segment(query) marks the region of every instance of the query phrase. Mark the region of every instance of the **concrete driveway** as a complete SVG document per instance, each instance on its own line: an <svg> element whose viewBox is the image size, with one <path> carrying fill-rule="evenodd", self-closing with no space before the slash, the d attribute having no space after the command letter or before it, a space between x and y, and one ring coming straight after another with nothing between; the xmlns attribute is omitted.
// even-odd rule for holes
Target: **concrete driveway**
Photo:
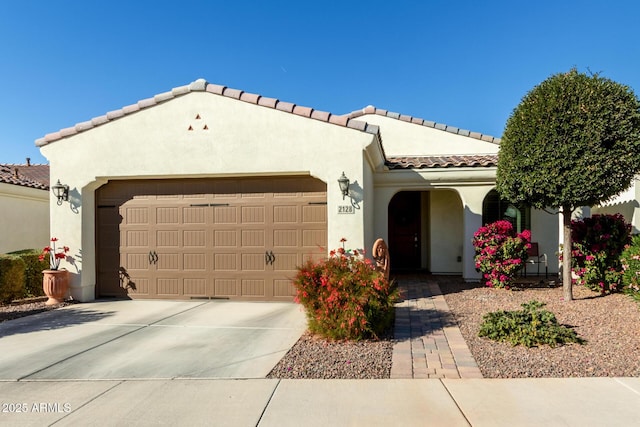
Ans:
<svg viewBox="0 0 640 427"><path fill-rule="evenodd" d="M73 305L40 314L0 323L0 380L43 379L145 379L194 378L264 378L297 340L306 328L305 316L300 306L292 303L207 301L136 301L104 301Z"/></svg>

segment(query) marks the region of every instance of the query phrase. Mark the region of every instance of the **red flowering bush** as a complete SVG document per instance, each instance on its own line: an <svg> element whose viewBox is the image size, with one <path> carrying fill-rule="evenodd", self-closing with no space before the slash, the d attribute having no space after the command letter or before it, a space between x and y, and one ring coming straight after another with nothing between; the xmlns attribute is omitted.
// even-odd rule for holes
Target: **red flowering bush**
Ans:
<svg viewBox="0 0 640 427"><path fill-rule="evenodd" d="M572 243L572 269L576 284L583 285L592 290L603 293L618 291L622 282L622 268L620 257L625 248L631 241L631 225L626 222L621 214L601 215L596 214L589 218L571 221Z"/></svg>
<svg viewBox="0 0 640 427"><path fill-rule="evenodd" d="M356 250L346 250L342 247L331 252L329 258L316 262L309 260L299 268L294 281L296 292L295 301L305 306L310 331L328 338L358 340L371 337L376 338L392 325L394 318L394 304L399 293L393 282L385 279L384 273L377 271L373 263Z"/></svg>
<svg viewBox="0 0 640 427"><path fill-rule="evenodd" d="M63 246L57 249L56 246L56 242L59 240L55 237L51 237L52 246L43 247L43 251L39 257L39 260L42 261L47 257L49 258L50 270L58 270L61 259L66 259L66 254L69 250L69 247Z"/></svg>
<svg viewBox="0 0 640 427"><path fill-rule="evenodd" d="M525 230L521 233L516 233L511 223L505 220L500 220L479 228L474 235L473 243L475 250L475 268L483 274L482 278L488 287L509 288L514 282L516 273L523 267L527 257L527 250L530 246L531 235L529 230Z"/></svg>

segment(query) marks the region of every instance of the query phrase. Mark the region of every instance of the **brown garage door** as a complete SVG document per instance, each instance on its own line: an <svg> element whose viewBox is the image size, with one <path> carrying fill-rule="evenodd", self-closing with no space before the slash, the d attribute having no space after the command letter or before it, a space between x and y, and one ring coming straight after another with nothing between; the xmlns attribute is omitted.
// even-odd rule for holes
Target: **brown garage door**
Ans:
<svg viewBox="0 0 640 427"><path fill-rule="evenodd" d="M111 181L97 191L97 238L98 270L97 291L99 296L127 296L133 298L185 298L214 297L259 300L291 300L294 292L291 283L296 267L309 257L321 257L327 241L326 202L326 184L309 177L265 177L246 179L207 179Z"/></svg>

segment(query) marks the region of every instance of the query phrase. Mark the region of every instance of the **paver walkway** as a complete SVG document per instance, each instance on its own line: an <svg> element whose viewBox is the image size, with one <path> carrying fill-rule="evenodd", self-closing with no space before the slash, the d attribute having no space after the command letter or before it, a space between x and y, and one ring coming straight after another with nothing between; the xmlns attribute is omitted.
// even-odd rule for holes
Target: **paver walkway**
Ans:
<svg viewBox="0 0 640 427"><path fill-rule="evenodd" d="M396 304L396 313L394 337L397 341L393 349L391 378L414 378L418 379L435 378L482 378L482 375L456 323L437 283L437 278L423 275L408 275L398 277L398 285L401 291L402 301Z"/></svg>

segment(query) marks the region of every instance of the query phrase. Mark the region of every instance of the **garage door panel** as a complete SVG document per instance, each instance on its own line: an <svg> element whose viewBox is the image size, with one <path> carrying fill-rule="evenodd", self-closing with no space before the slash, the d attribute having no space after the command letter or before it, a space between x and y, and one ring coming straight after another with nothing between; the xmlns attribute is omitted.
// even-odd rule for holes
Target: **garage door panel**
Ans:
<svg viewBox="0 0 640 427"><path fill-rule="evenodd" d="M225 278L219 279L214 279L214 288L213 295L220 297L236 297L240 296L240 287L237 279Z"/></svg>
<svg viewBox="0 0 640 427"><path fill-rule="evenodd" d="M202 224L202 225L206 223L206 210L209 208L201 207L193 207L185 207L182 209L183 223L186 224Z"/></svg>
<svg viewBox="0 0 640 427"><path fill-rule="evenodd" d="M149 208L145 207L128 207L123 211L124 222L128 225L137 225L135 224L144 225L149 225Z"/></svg>
<svg viewBox="0 0 640 427"><path fill-rule="evenodd" d="M241 296L248 297L266 297L265 288L265 279L243 279L241 282L241 290L242 288Z"/></svg>
<svg viewBox="0 0 640 427"><path fill-rule="evenodd" d="M177 297L182 293L180 287L180 280L177 278L157 278L157 296L166 296Z"/></svg>
<svg viewBox="0 0 640 427"><path fill-rule="evenodd" d="M175 253L161 252L163 253L158 253L158 257L156 264L157 270L169 270L176 271L180 269L180 264L181 254Z"/></svg>
<svg viewBox="0 0 640 427"><path fill-rule="evenodd" d="M257 224L264 225L265 221L265 206L243 206L241 209L241 220L242 224Z"/></svg>
<svg viewBox="0 0 640 427"><path fill-rule="evenodd" d="M214 224L220 225L229 224L238 224L238 208L234 206L215 206L214 209Z"/></svg>
<svg viewBox="0 0 640 427"><path fill-rule="evenodd" d="M274 282L274 292L273 296L277 298L278 297L286 298L288 299L295 296L295 288L292 283L291 279L275 279Z"/></svg>
<svg viewBox="0 0 640 427"><path fill-rule="evenodd" d="M265 248L265 230L260 229L258 230L241 230L241 240L243 248L260 247Z"/></svg>
<svg viewBox="0 0 640 427"><path fill-rule="evenodd" d="M156 247L179 247L179 237L180 235L179 230L156 230Z"/></svg>
<svg viewBox="0 0 640 427"><path fill-rule="evenodd" d="M258 253L245 253L241 254L241 270L246 271L265 271L266 264L265 257L265 253L266 252L262 251Z"/></svg>
<svg viewBox="0 0 640 427"><path fill-rule="evenodd" d="M238 256L235 252L233 253L218 253L214 255L214 271L234 271L238 270L239 263L237 262Z"/></svg>
<svg viewBox="0 0 640 427"><path fill-rule="evenodd" d="M326 205L321 204L313 205L307 205L302 207L302 219L303 223L308 224L315 223L322 224L326 224L327 220L326 213Z"/></svg>
<svg viewBox="0 0 640 427"><path fill-rule="evenodd" d="M281 229L279 230L273 230L273 244L274 248L278 248L285 247L285 248L296 247L299 245L300 239L300 235L299 230L295 229Z"/></svg>
<svg viewBox="0 0 640 427"><path fill-rule="evenodd" d="M207 235L206 230L183 230L183 246L186 248L202 248L206 246L206 237Z"/></svg>
<svg viewBox="0 0 640 427"><path fill-rule="evenodd" d="M297 223L300 221L299 216L299 207L296 205L278 205L273 207L273 224L293 223Z"/></svg>
<svg viewBox="0 0 640 427"><path fill-rule="evenodd" d="M123 234L123 240L122 245L130 248L135 247L149 247L149 235L147 230L126 230Z"/></svg>
<svg viewBox="0 0 640 427"><path fill-rule="evenodd" d="M157 207L156 210L156 224L170 224L175 225L179 224L180 220L180 209L177 207Z"/></svg>
<svg viewBox="0 0 640 427"><path fill-rule="evenodd" d="M275 256L275 259L273 263L273 267L274 271L278 272L282 272L284 271L288 272L295 271L297 267L301 264L299 255L297 252L291 253L282 252L278 251Z"/></svg>
<svg viewBox="0 0 640 427"><path fill-rule="evenodd" d="M319 246L325 248L327 244L327 240L326 231L322 230L302 230L302 246L305 248L316 248Z"/></svg>
<svg viewBox="0 0 640 427"><path fill-rule="evenodd" d="M123 257L126 266L128 271L137 270L148 270L150 264L149 257L149 253L137 253L125 253Z"/></svg>
<svg viewBox="0 0 640 427"><path fill-rule="evenodd" d="M186 253L188 254L183 254L183 269L186 271L207 271L206 258L206 254L202 253L196 253L192 254Z"/></svg>
<svg viewBox="0 0 640 427"><path fill-rule="evenodd" d="M207 278L184 278L184 294L191 296L207 296Z"/></svg>
<svg viewBox="0 0 640 427"><path fill-rule="evenodd" d="M238 231L236 230L214 230L214 247L237 247L237 241L238 241L237 237Z"/></svg>

